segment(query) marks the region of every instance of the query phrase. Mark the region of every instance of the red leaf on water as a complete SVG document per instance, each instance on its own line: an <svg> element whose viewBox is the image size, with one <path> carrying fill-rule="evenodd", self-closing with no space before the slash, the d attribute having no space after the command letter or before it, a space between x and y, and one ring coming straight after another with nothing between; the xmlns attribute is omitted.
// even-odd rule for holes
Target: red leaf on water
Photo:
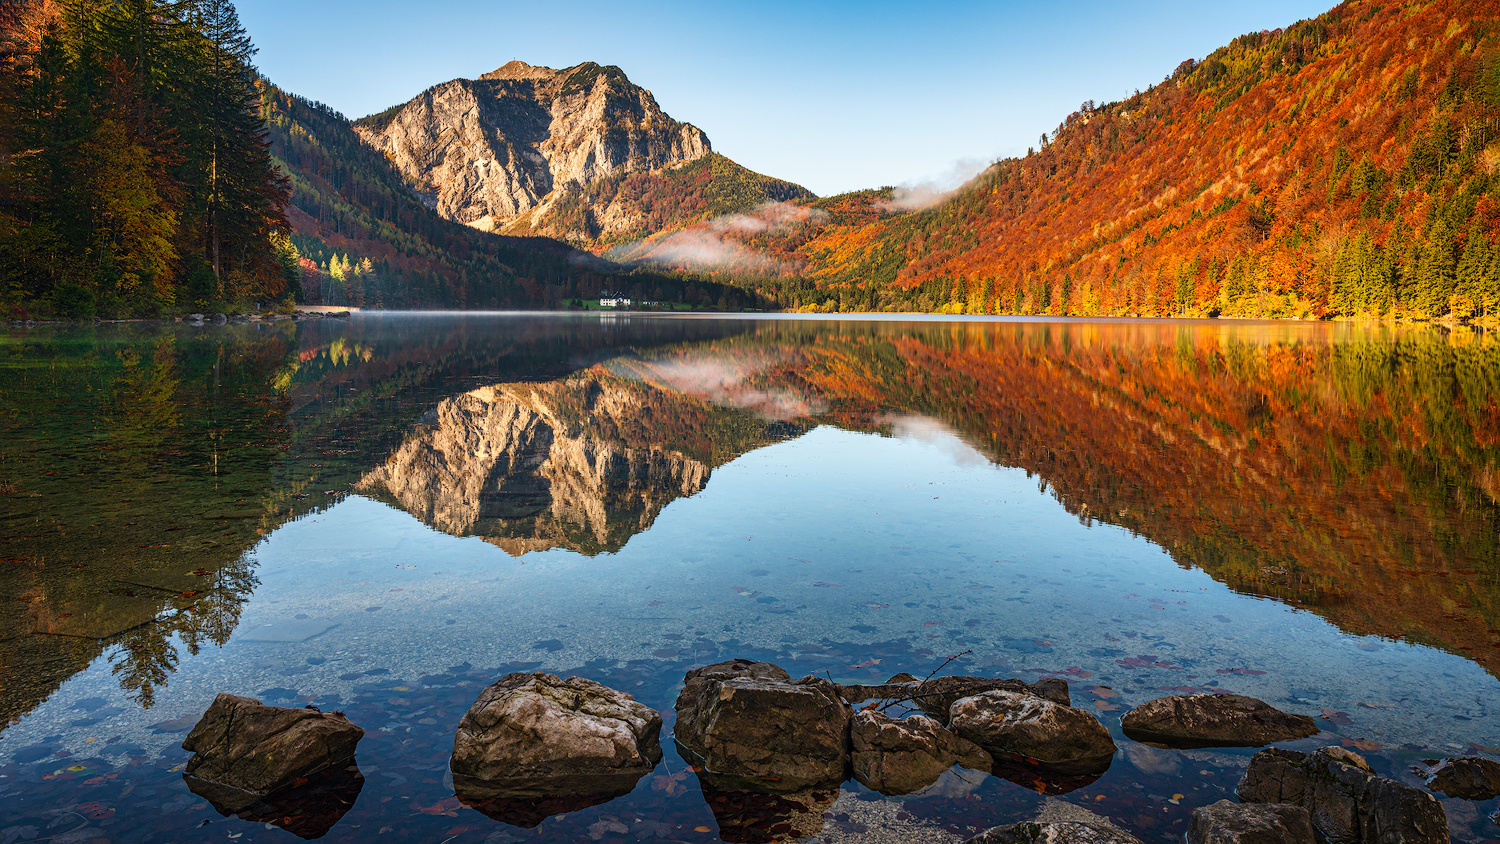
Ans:
<svg viewBox="0 0 1500 844"><path fill-rule="evenodd" d="M1354 724L1347 712L1340 711L1329 707L1319 706L1323 718L1336 725L1343 726L1348 726Z"/></svg>

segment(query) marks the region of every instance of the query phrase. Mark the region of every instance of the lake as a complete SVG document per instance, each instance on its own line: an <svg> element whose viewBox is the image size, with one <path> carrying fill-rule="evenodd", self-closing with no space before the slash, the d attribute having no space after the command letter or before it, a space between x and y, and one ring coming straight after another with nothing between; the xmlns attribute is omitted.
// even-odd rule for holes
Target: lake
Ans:
<svg viewBox="0 0 1500 844"><path fill-rule="evenodd" d="M1284 747L1346 746L1383 773L1419 785L1409 766L1425 758L1500 751L1500 337L1468 329L1323 323L743 318L690 316L361 314L352 318L206 326L138 324L0 330L0 844L29 841L548 841L959 841L988 827L1038 816L1101 815L1149 842L1179 841L1192 809L1231 795L1253 749L1162 750L1125 739L1118 718L1132 706L1169 694L1231 690L1316 719L1320 735ZM955 769L919 795L884 797L850 780L839 790L764 801L705 791L666 736L686 670L741 656L846 683L879 683L899 672L1067 679L1073 701L1110 728L1121 751L1098 780L1066 785ZM456 800L447 767L455 726L483 688L509 672L536 670L593 678L665 714L664 761L627 796L570 812L495 819ZM184 785L182 740L216 694L227 691L280 705L342 710L366 731L344 802L317 800L273 819L225 817ZM1495 802L1444 801L1456 841L1496 841Z"/></svg>

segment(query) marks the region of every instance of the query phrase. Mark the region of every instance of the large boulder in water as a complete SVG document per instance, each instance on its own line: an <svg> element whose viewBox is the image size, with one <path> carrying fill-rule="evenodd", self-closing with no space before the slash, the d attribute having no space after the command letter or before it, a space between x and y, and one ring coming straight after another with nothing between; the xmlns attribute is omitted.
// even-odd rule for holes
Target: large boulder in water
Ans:
<svg viewBox="0 0 1500 844"><path fill-rule="evenodd" d="M1312 718L1283 712L1258 699L1234 694L1195 694L1154 699L1131 710L1122 717L1122 727L1127 736L1138 741L1185 747L1238 746L1253 747L1315 735L1319 731Z"/></svg>
<svg viewBox="0 0 1500 844"><path fill-rule="evenodd" d="M782 668L768 663L734 660L690 671L676 703L677 718L675 736L686 757L722 789L733 791L794 792L840 782L846 778L849 759L849 729L852 713L832 682L812 676L793 681Z"/></svg>
<svg viewBox="0 0 1500 844"><path fill-rule="evenodd" d="M659 736L663 721L658 712L635 701L633 697L582 677L564 679L548 673L511 673L484 690L462 719L456 733L450 766L456 791L465 799L548 797L626 793L661 760Z"/></svg>
<svg viewBox="0 0 1500 844"><path fill-rule="evenodd" d="M1448 821L1440 803L1429 793L1377 775L1361 757L1340 747L1328 747L1311 754L1271 747L1254 755L1236 790L1243 801L1257 803L1290 803L1309 809L1315 828L1330 840L1342 844L1444 844L1449 841Z"/></svg>
<svg viewBox="0 0 1500 844"><path fill-rule="evenodd" d="M1004 679L969 676L945 676L931 679L919 684L913 695L914 702L925 713L946 724L952 704L960 699L990 691L1005 691L1036 695L1062 706L1071 706L1069 687L1067 682L1058 678L1046 678L1032 684L1018 679Z"/></svg>
<svg viewBox="0 0 1500 844"><path fill-rule="evenodd" d="M1213 804L1194 809L1186 836L1186 844L1315 844L1316 840L1308 810L1304 807L1292 804L1272 804L1234 803L1228 800L1221 800Z"/></svg>
<svg viewBox="0 0 1500 844"><path fill-rule="evenodd" d="M1116 828L1101 823L1065 822L1027 822L992 828L978 836L969 839L963 844L1142 844L1138 839Z"/></svg>
<svg viewBox="0 0 1500 844"><path fill-rule="evenodd" d="M946 730L933 718L918 713L899 720L873 710L854 713L850 730L853 777L867 787L886 795L901 795L916 792L931 785L957 763L971 769L988 771L992 763L990 754L973 743Z"/></svg>
<svg viewBox="0 0 1500 844"><path fill-rule="evenodd" d="M951 707L949 722L954 732L984 748L996 756L1014 754L1036 762L1046 769L1063 773L1086 773L1107 769L1117 748L1109 732L1092 714L1033 695L998 690L960 699Z"/></svg>
<svg viewBox="0 0 1500 844"><path fill-rule="evenodd" d="M296 780L352 759L364 731L340 713L325 713L313 708L294 709L263 705L260 701L225 693L218 696L181 745L195 754L185 766L185 776L222 787L215 791L225 806L254 803L253 799L238 802L227 795L235 791L260 798L294 784Z"/></svg>
<svg viewBox="0 0 1500 844"><path fill-rule="evenodd" d="M1500 763L1478 757L1448 758L1426 772L1428 777L1427 784L1430 789L1451 797L1472 800L1487 800L1500 795Z"/></svg>

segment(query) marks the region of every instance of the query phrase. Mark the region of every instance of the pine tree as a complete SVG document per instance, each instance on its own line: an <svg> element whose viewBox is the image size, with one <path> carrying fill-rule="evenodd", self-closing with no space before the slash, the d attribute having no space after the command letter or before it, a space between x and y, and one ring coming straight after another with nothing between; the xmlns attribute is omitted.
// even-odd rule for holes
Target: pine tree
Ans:
<svg viewBox="0 0 1500 844"><path fill-rule="evenodd" d="M1471 226L1466 245L1455 272L1455 288L1451 303L1454 314L1460 318L1483 315L1493 309L1497 292L1497 255L1477 220Z"/></svg>
<svg viewBox="0 0 1500 844"><path fill-rule="evenodd" d="M1440 316L1447 310L1449 298L1453 292L1455 283L1454 238L1451 227L1444 214L1435 213L1426 236L1417 247L1414 263L1408 285L1402 292L1406 304L1418 313L1430 317Z"/></svg>

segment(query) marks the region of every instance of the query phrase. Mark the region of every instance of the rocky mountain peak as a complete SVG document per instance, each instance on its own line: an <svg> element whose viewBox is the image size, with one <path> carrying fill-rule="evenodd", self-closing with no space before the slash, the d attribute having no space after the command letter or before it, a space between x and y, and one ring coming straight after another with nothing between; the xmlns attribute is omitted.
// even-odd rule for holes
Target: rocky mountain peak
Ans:
<svg viewBox="0 0 1500 844"><path fill-rule="evenodd" d="M707 155L712 148L703 131L665 115L649 91L631 82L619 68L590 62L560 70L534 66L515 60L477 79L457 79L436 86L404 104L354 123L363 140L385 154L431 208L451 220L489 231L529 229L529 222L581 193L583 186L617 175L650 172L685 164Z"/></svg>
<svg viewBox="0 0 1500 844"><path fill-rule="evenodd" d="M479 77L480 80L535 79L550 79L558 73L556 69L540 66L533 66L519 60L512 60L501 67Z"/></svg>

